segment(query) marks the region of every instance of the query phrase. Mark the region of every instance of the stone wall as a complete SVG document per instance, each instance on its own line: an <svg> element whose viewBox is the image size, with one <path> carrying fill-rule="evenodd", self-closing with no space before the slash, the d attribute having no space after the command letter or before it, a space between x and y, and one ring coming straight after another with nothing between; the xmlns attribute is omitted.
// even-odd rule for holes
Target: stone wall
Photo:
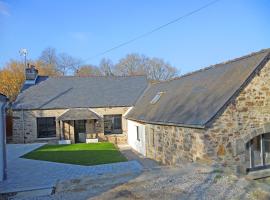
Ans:
<svg viewBox="0 0 270 200"><path fill-rule="evenodd" d="M203 136L204 130L200 129L182 128L184 127L167 126L159 125L147 124L145 133L146 141L146 153L147 157L154 159L164 164L171 165L176 165L180 164L184 161L193 161L199 158L204 156L204 149L205 149L203 141L204 135Z"/></svg>
<svg viewBox="0 0 270 200"><path fill-rule="evenodd" d="M270 60L268 62L260 71L230 104L220 116L215 120L213 122L205 132L205 143L207 155L211 158L228 166L236 167L236 169L242 171L248 166L249 158L246 153L246 143L255 136L265 133L270 132L269 121L270 123Z"/></svg>
<svg viewBox="0 0 270 200"><path fill-rule="evenodd" d="M60 124L56 123L56 137L54 138L38 138L37 135L37 122L36 118L39 117L58 117L68 110L65 109L60 109L56 110L14 110L13 113L13 137L12 142L15 143L23 143L44 142L49 142L54 143L58 141L60 134L59 129L59 125Z"/></svg>
<svg viewBox="0 0 270 200"><path fill-rule="evenodd" d="M127 144L127 121L124 117L124 114L131 108L129 107L110 107L106 108L96 108L90 109L93 111L103 116L104 115L109 115L122 114L122 129L123 133L121 134L116 134L104 135L104 124L102 120L100 123L98 134L99 132L98 137L102 140L111 142L115 144Z"/></svg>
<svg viewBox="0 0 270 200"><path fill-rule="evenodd" d="M249 159L247 155L246 144L249 140L256 136L270 131L270 60L259 73L258 72L250 82L230 104L204 129L185 128L181 127L167 126L147 124L146 133L147 147L146 149L148 157L155 159L165 164L170 164L174 165L179 163L183 160L193 161L198 160L203 160L212 163L217 162L241 172L245 171ZM155 145L151 146L152 132L154 133L154 137Z"/></svg>
<svg viewBox="0 0 270 200"><path fill-rule="evenodd" d="M56 137L52 138L37 138L37 124L36 117L58 117L68 110L66 109L57 109L55 110L13 110L13 143L21 143L44 142L55 143L59 140L60 136L60 124L56 122ZM104 135L103 126L103 121L102 119L95 123L95 128L94 125L94 120L86 120L86 126L87 138L92 138L93 136L92 134L95 130L99 139L104 141L108 141L112 142L116 144L127 144L127 120L122 116L122 124L123 132L122 134L118 134ZM99 116L115 114L120 114L124 115L128 111L129 107L113 107L111 108L95 108L90 110L96 112ZM64 127L63 133L66 139L70 139L73 143L75 141L74 134L74 121L66 121L62 123Z"/></svg>

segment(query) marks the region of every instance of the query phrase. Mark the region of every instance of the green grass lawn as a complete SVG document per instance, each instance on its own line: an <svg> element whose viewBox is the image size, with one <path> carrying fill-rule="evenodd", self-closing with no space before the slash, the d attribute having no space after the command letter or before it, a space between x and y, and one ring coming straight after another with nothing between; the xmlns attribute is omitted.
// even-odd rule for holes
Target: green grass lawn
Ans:
<svg viewBox="0 0 270 200"><path fill-rule="evenodd" d="M37 149L22 156L24 158L38 160L50 161L54 162L67 163L81 165L94 165L119 162L127 161L127 160L112 143L103 142L101 143L81 144L59 145L45 145Z"/></svg>

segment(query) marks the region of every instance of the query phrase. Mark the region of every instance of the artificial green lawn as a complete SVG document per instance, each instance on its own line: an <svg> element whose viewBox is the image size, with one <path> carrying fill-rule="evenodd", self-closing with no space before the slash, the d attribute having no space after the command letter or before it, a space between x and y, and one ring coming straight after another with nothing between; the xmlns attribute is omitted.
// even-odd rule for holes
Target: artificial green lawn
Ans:
<svg viewBox="0 0 270 200"><path fill-rule="evenodd" d="M127 160L112 143L103 142L101 143L81 144L59 145L45 145L37 149L22 156L24 158L38 160L50 161L54 162L67 163L81 165L94 165L119 162L127 161Z"/></svg>

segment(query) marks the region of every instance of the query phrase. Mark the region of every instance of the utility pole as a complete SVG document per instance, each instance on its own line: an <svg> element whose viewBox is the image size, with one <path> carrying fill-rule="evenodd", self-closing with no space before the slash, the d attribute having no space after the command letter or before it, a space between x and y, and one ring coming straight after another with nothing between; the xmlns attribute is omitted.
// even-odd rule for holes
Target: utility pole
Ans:
<svg viewBox="0 0 270 200"><path fill-rule="evenodd" d="M26 57L28 53L27 49L23 48L21 50L20 48L19 54L20 52L20 56L24 56L24 64L26 70L27 67L27 62Z"/></svg>

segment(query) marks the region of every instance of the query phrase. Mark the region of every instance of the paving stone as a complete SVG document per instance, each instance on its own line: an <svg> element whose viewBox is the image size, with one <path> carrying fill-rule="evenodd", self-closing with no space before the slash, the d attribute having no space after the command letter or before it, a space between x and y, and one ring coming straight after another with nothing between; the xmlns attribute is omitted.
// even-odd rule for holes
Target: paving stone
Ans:
<svg viewBox="0 0 270 200"><path fill-rule="evenodd" d="M7 145L8 161L7 165L8 167L8 178L6 181L0 182L0 193L4 193L21 191L32 190L47 188L53 187L57 181L66 180L88 175L89 176L97 176L101 174L112 174L133 173L137 173L142 170L142 166L138 162L134 160L132 161L107 164L92 166L84 166L51 162L35 160L25 159L19 157L26 153L31 151L45 144L14 144L12 145Z"/></svg>

